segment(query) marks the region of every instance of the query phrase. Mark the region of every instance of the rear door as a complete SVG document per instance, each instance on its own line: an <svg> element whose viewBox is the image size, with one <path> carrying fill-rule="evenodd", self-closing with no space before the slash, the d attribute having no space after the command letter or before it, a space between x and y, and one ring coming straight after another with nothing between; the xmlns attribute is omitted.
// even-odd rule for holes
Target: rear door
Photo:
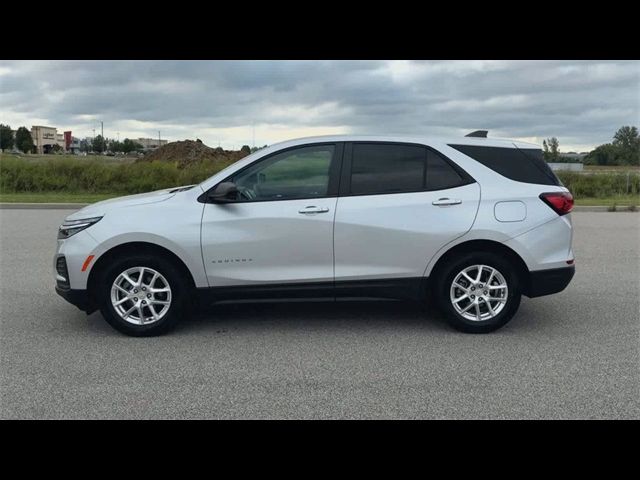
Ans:
<svg viewBox="0 0 640 480"><path fill-rule="evenodd" d="M471 228L479 205L480 186L455 164L434 150L423 145L396 143L368 142L354 142L346 145L345 160L342 171L340 193L336 209L334 240L336 281L390 278L421 278L429 261L441 247L465 233Z"/></svg>

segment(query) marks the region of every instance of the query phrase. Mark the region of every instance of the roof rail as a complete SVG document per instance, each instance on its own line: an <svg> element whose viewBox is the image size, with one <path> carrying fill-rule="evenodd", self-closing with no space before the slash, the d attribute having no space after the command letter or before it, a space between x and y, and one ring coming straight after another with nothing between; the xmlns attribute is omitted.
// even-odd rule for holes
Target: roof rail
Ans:
<svg viewBox="0 0 640 480"><path fill-rule="evenodd" d="M467 137L472 137L487 138L488 130L476 130L464 136Z"/></svg>

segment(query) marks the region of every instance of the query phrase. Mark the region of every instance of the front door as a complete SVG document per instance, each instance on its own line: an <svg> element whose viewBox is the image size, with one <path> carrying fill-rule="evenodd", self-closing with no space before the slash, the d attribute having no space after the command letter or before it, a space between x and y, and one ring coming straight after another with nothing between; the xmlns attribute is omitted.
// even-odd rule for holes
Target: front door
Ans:
<svg viewBox="0 0 640 480"><path fill-rule="evenodd" d="M275 153L252 164L225 180L236 184L240 194L237 202L218 204L206 203L203 214L201 238L206 272L210 287L267 284L279 284L333 281L333 223L337 199L338 163L341 159L342 144L316 144L296 147Z"/></svg>

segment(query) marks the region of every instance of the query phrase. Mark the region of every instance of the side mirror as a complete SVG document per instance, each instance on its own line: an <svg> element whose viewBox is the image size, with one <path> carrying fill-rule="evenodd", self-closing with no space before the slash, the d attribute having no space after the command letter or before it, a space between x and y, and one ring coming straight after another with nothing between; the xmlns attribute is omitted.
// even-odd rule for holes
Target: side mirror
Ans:
<svg viewBox="0 0 640 480"><path fill-rule="evenodd" d="M208 199L214 203L228 203L233 202L237 200L238 192L237 186L232 182L224 182L217 185L215 189L208 195Z"/></svg>

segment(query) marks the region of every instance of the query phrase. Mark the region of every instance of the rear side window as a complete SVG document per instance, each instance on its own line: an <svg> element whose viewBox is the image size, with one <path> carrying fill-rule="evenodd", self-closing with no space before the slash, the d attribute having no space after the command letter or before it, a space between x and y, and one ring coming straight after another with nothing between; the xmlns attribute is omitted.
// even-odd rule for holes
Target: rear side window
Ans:
<svg viewBox="0 0 640 480"><path fill-rule="evenodd" d="M425 178L425 149L419 146L383 144L363 144L357 143L353 145L351 180L351 193L356 195L369 194L419 191L423 189Z"/></svg>
<svg viewBox="0 0 640 480"><path fill-rule="evenodd" d="M362 195L411 192L446 189L468 184L474 182L465 172L459 171L454 167L441 155L421 145L372 143L353 143L350 185L350 195Z"/></svg>
<svg viewBox="0 0 640 480"><path fill-rule="evenodd" d="M527 149L478 146L474 145L451 145L450 146L479 162L498 173L512 180L526 183L552 185L560 186L561 183L543 158L543 153L541 149Z"/></svg>

